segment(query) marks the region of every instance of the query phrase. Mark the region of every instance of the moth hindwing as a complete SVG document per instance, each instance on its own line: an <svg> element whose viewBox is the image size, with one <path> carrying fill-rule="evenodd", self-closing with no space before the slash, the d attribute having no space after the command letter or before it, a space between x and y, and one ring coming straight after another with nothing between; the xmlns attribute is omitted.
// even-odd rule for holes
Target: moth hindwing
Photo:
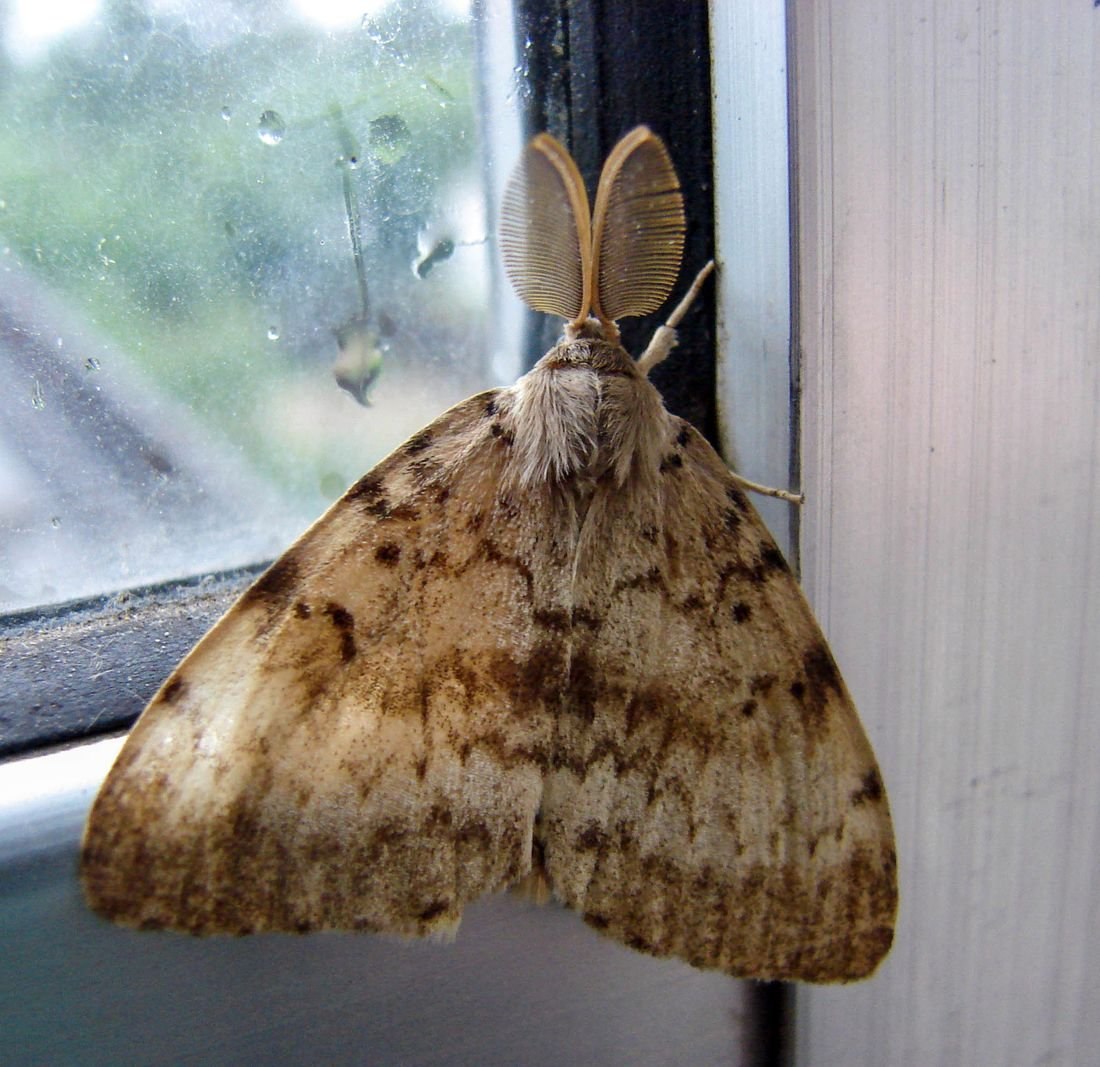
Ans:
<svg viewBox="0 0 1100 1067"><path fill-rule="evenodd" d="M567 320L564 338L516 385L479 394L446 412L369 472L263 575L174 671L141 716L93 806L83 841L83 880L92 907L121 923L202 933L343 928L417 935L453 931L470 900L515 884L544 885L597 929L638 950L749 977L841 982L870 974L891 944L896 905L895 855L888 805L879 770L833 658L790 570L735 479L700 434L670 412L618 340L615 317L651 310L667 297L678 269L684 224L678 181L662 142L643 127L620 141L603 170L593 215L570 154L546 134L531 142L503 200L502 244L507 270L526 300Z"/></svg>

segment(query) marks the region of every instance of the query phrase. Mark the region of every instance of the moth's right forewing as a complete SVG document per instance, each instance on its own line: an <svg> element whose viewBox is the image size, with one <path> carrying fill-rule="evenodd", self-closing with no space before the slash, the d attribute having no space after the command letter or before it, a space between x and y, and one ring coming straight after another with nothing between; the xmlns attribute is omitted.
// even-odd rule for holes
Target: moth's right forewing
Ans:
<svg viewBox="0 0 1100 1067"><path fill-rule="evenodd" d="M894 842L885 788L845 685L801 591L762 522L704 438L682 421L664 415L664 452L656 484L636 482L594 498L579 548L574 616L592 637L575 645L570 713L561 716L557 756L548 776L539 827L549 879L557 894L598 928L634 948L746 977L840 982L867 976L890 948L897 900Z"/></svg>
<svg viewBox="0 0 1100 1067"><path fill-rule="evenodd" d="M568 661L559 621L567 615L570 546L559 536L551 503L533 492L520 503L502 492L514 438L507 390L476 396L442 416L362 479L253 586L173 673L137 723L91 812L83 845L83 881L92 907L119 922L202 933L350 928L417 934L453 929L466 902L515 881L530 868L532 829L552 734L546 703Z"/></svg>

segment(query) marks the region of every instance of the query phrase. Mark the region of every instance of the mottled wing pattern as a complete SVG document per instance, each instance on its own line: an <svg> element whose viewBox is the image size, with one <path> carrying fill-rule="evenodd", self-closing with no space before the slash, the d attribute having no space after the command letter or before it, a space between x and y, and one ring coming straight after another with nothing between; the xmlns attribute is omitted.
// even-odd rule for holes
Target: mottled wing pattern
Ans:
<svg viewBox="0 0 1100 1067"><path fill-rule="evenodd" d="M90 815L83 847L83 878L94 908L122 923L198 932L351 928L419 935L453 930L464 903L522 877L530 868L531 836L552 729L543 696L557 688L569 654L560 633L574 545L561 543L549 501L532 491L519 506L500 490L512 438L509 391L482 393L450 410L366 475L261 577L172 674L134 728Z"/></svg>
<svg viewBox="0 0 1100 1067"><path fill-rule="evenodd" d="M581 536L574 619L579 631L571 666L571 706L563 713L538 829L550 882L559 896L597 928L637 949L748 977L843 981L868 975L890 946L896 906L895 853L885 792L875 761L834 661L801 592L769 534L715 453L695 429L667 415L668 430L659 483L648 492L598 492Z"/></svg>

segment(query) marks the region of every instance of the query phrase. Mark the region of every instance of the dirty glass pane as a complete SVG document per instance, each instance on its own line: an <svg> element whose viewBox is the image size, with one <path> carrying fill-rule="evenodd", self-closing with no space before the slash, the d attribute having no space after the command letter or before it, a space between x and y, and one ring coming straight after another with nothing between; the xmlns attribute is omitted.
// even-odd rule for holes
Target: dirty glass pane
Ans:
<svg viewBox="0 0 1100 1067"><path fill-rule="evenodd" d="M46 603L272 557L386 451L458 399L514 373L515 337L500 301L489 233L494 189L512 158L493 159L493 144L515 148L508 107L496 107L487 122L489 31L462 0L285 0L12 0L0 9L0 609Z"/></svg>

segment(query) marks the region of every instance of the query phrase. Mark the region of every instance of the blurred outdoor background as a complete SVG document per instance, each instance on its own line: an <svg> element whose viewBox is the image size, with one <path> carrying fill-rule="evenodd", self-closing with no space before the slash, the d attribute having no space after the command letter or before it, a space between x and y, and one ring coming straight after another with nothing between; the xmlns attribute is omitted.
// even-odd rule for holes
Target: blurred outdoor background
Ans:
<svg viewBox="0 0 1100 1067"><path fill-rule="evenodd" d="M488 310L494 283L488 153L478 103L480 44L463 0L398 0L356 4L230 0L82 0L46 5L12 0L0 5L0 609L42 604L272 557L371 465L409 434L476 388L515 376L515 341ZM360 386L358 399L335 381L340 336ZM360 235L365 302L349 230L349 215Z"/></svg>

